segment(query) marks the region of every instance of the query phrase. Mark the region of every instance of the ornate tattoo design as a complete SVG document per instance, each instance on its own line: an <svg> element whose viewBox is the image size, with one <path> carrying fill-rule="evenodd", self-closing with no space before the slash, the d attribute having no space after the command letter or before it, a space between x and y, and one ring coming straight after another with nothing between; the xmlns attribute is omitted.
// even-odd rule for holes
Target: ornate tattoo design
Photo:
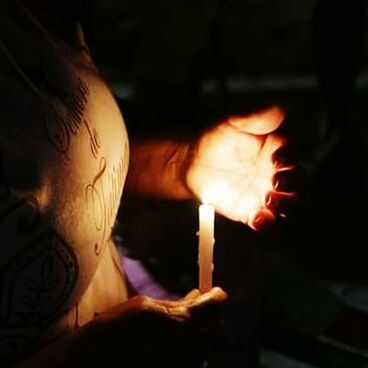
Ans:
<svg viewBox="0 0 368 368"><path fill-rule="evenodd" d="M59 316L65 312L67 302L76 284L78 275L78 265L77 260L72 250L61 237L42 220L39 203L36 197L30 195L18 198L8 187L0 184L0 257L0 321L0 362L7 361L17 358L36 348L48 328ZM0 179L3 173L0 167Z"/></svg>
<svg viewBox="0 0 368 368"><path fill-rule="evenodd" d="M32 243L22 249L2 270L0 274L0 357L6 357L17 356L37 346L38 340L52 322L65 312L65 303L68 299L76 283L78 275L78 263L72 250L58 234L52 230L43 234Z"/></svg>

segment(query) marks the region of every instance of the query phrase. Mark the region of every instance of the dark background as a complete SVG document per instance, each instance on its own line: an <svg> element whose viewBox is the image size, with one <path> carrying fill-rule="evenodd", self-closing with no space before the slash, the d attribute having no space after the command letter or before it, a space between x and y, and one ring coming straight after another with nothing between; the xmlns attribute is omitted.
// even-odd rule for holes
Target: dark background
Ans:
<svg viewBox="0 0 368 368"><path fill-rule="evenodd" d="M276 103L286 108L287 116L283 129L294 149L295 161L308 174L307 187L302 193L298 209L273 229L262 235L220 218L217 224L217 279L232 295L232 330L224 360L230 368L229 360L256 362L261 341L259 337L260 323L259 310L260 270L267 272L267 267L262 267L262 252L269 252L285 258L314 281L326 285L367 285L366 251L367 241L367 147L368 48L363 36L366 32L366 12L363 1L338 2L334 1L293 0L138 0L134 1L97 0L86 3L91 12L85 12L84 27L98 68L111 85L120 102L131 136L202 129L228 114L251 110L259 106ZM180 294L196 286L196 203L174 203L124 198L120 218L125 252L131 257L141 259L157 281L173 293Z"/></svg>
<svg viewBox="0 0 368 368"><path fill-rule="evenodd" d="M349 160L364 165L364 157L367 151L364 95L368 85L367 64L367 43L361 39L365 32L365 0L355 0L344 4L328 0L279 1L263 0L242 1L238 0L114 1L95 0L85 26L97 65L118 94L126 101L125 108L128 122L134 128L141 119L145 124L167 122L166 127L189 125L197 127L208 124L220 116L277 102L285 107L288 113L286 129L308 163L314 164L326 150L324 132L330 124L335 126L348 125L343 134L349 142ZM357 72L355 95L350 95L352 75ZM128 120L129 107L132 103L137 117ZM343 117L344 123L333 121L336 114ZM323 85L318 81L317 75L322 75ZM314 16L317 4L319 4L318 16Z"/></svg>

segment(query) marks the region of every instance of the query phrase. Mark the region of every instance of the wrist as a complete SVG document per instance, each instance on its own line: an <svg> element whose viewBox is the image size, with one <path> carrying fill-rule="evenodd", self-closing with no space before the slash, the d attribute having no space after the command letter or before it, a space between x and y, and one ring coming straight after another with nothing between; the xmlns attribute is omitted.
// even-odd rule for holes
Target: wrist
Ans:
<svg viewBox="0 0 368 368"><path fill-rule="evenodd" d="M188 174L193 162L194 154L194 145L187 143L189 144L184 144L178 148L176 168L176 180L178 184L178 188L181 195L183 199L193 199L197 197L190 186L188 179Z"/></svg>
<svg viewBox="0 0 368 368"><path fill-rule="evenodd" d="M161 141L152 140L152 141L135 142L131 147L131 155L130 166L125 186L126 192L134 196L159 198L162 199L176 199L183 200L193 198L192 192L187 183L188 171L192 163L192 150L190 142L180 142L171 140Z"/></svg>

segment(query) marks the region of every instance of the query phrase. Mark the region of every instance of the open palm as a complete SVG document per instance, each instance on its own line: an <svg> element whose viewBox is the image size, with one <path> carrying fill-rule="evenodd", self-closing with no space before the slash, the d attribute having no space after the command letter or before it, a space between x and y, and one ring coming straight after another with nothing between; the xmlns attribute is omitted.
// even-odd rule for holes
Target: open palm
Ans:
<svg viewBox="0 0 368 368"><path fill-rule="evenodd" d="M230 118L204 133L194 148L192 161L188 171L187 181L190 188L196 196L213 204L218 212L232 220L245 223L256 229L260 228L266 223L274 220L276 214L283 212L282 204L293 199L295 193L279 192L277 176L282 172L292 171L292 167L279 165L275 160L275 153L285 145L285 139L273 133L283 121L284 115L281 109L273 107L251 115Z"/></svg>

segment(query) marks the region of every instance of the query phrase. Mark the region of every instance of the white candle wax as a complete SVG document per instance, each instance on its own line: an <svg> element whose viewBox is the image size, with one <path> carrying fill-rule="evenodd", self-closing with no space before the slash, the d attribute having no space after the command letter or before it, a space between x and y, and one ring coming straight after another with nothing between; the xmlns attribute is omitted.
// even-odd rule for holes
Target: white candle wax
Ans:
<svg viewBox="0 0 368 368"><path fill-rule="evenodd" d="M215 211L213 206L208 204L203 204L199 206L199 248L198 252L199 276L199 288L201 292L209 291L212 287L213 256L213 248L215 240L214 235L214 229Z"/></svg>

